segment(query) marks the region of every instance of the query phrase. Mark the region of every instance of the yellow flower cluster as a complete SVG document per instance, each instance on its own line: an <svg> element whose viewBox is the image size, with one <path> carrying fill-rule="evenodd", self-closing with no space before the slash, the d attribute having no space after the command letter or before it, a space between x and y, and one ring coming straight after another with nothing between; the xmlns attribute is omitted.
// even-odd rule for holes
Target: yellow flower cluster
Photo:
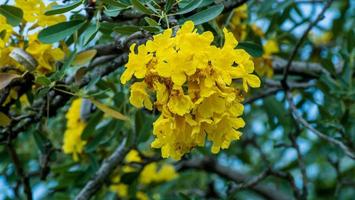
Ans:
<svg viewBox="0 0 355 200"><path fill-rule="evenodd" d="M18 7L22 9L24 13L24 20L31 23L35 23L39 26L44 27L53 25L66 20L66 17L63 15L48 16L44 14L46 11L51 9L52 6L56 5L55 1L46 6L41 0L16 0L16 7Z"/></svg>
<svg viewBox="0 0 355 200"><path fill-rule="evenodd" d="M264 54L260 57L259 58L255 58L254 60L255 66L256 64L255 70L259 76L264 76L269 77L269 78L273 76L272 59L272 55L279 52L279 49L278 44L276 40L270 39L271 40L267 40L263 47Z"/></svg>
<svg viewBox="0 0 355 200"><path fill-rule="evenodd" d="M255 24L247 24L248 14L248 8L247 4L243 4L243 5L239 7L234 9L230 15L232 16L222 16L217 19L217 21L220 26L224 25L224 22L230 17L230 22L229 20L228 26L235 37L239 40L245 40L247 36L249 29L255 35L260 37L264 39L265 37L264 33L260 27ZM265 45L263 47L264 53L261 57L255 58L253 60L255 64L255 72L260 76L273 77L273 72L271 55L279 52L278 44L277 44L276 40L271 39L266 41Z"/></svg>
<svg viewBox="0 0 355 200"><path fill-rule="evenodd" d="M322 46L323 44L323 46L331 42L333 38L333 36L332 32L327 31L321 34L322 35L317 35L312 32L309 35L310 40L317 46Z"/></svg>
<svg viewBox="0 0 355 200"><path fill-rule="evenodd" d="M32 55L37 61L38 62L37 71L44 74L52 71L55 63L56 62L60 60L64 59L65 54L64 53L60 48L54 48L52 45L48 44L44 44L40 42L37 38L37 34L33 34L35 35L30 35L29 38L28 47L26 48L26 52Z"/></svg>
<svg viewBox="0 0 355 200"><path fill-rule="evenodd" d="M178 174L176 173L175 169L172 165L168 164L161 164L158 171L158 162L153 162L144 166L144 167L140 173L138 180L141 188L148 185L152 183L160 183L170 181L177 178ZM139 170L129 165L135 163L142 163L142 160L137 150L131 150L126 156L124 160L125 164L122 168L122 172L125 173L134 172ZM113 178L114 185L113 183L110 187L110 190L117 193L121 198L129 198L128 191L128 185L124 184L125 183L120 183L120 176L118 175ZM141 200L147 200L150 198L143 192L139 190L136 194L136 199Z"/></svg>
<svg viewBox="0 0 355 200"><path fill-rule="evenodd" d="M80 112L83 99L74 99L66 115L67 123L67 127L64 136L62 150L63 148L64 153L68 154L72 154L74 160L78 162L78 154L81 154L86 143L86 141L81 140L81 135L86 125L86 124L80 117Z"/></svg>
<svg viewBox="0 0 355 200"><path fill-rule="evenodd" d="M246 36L247 25L245 22L245 21L248 17L248 8L247 4L243 4L243 5L233 10L232 17L230 21L230 28L234 35L238 40L244 40Z"/></svg>
<svg viewBox="0 0 355 200"><path fill-rule="evenodd" d="M65 55L63 51L59 48L53 47L53 45L45 44L38 41L37 37L36 28L49 26L66 20L65 15L47 16L43 14L53 5L53 3L46 6L42 1L34 0L16 0L16 6L22 9L24 14L24 20L21 26L24 31L21 34L16 32L17 30L7 23L6 18L1 15L0 16L0 67L9 66L15 67L21 70L26 70L17 61L10 57L10 54L15 47L23 48L28 53L37 61L36 72L44 74L53 71L54 63L63 59ZM28 28L24 28L28 26Z"/></svg>
<svg viewBox="0 0 355 200"><path fill-rule="evenodd" d="M206 136L212 143L212 152L217 153L222 148L228 148L231 142L238 139L241 134L237 129L242 128L245 124L241 116L243 112L242 98L242 91L232 86L233 80L237 87L239 82L246 93L249 87L260 87L260 81L258 77L252 74L254 70L254 65L249 54L241 49L235 49L238 43L231 32L224 29L225 41L222 47L211 45L214 39L213 33L209 32L197 33L192 21L188 21L177 31L176 36L172 38L172 29L167 29L161 34L153 36L153 40L139 46L136 52L136 44L130 47L131 52L124 72L121 77L121 82L124 84L134 76L137 80L131 87L131 93L130 100L131 104L138 108L144 107L150 110L155 107L162 113L153 126L153 132L156 138L151 145L154 148L161 148L163 158L171 157L177 159L197 146L204 146ZM150 93L155 95L153 103Z"/></svg>

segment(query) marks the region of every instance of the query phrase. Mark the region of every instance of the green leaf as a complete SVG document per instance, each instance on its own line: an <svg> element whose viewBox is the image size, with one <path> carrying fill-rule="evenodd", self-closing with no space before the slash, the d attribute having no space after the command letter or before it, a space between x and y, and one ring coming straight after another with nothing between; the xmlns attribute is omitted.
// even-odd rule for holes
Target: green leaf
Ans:
<svg viewBox="0 0 355 200"><path fill-rule="evenodd" d="M153 122L153 117L145 115L143 111L144 110L138 110L136 113L135 119L135 123L136 131L138 138L138 142L140 143L144 142L148 140L151 134L151 130Z"/></svg>
<svg viewBox="0 0 355 200"><path fill-rule="evenodd" d="M129 172L124 174L123 174L120 180L121 183L127 184L129 185L139 177L140 173L138 172Z"/></svg>
<svg viewBox="0 0 355 200"><path fill-rule="evenodd" d="M108 6L110 7L105 7L104 12L104 14L108 16L109 17L115 17L119 15L122 9L123 8L119 8L112 6Z"/></svg>
<svg viewBox="0 0 355 200"><path fill-rule="evenodd" d="M178 10L179 11L175 14L179 15L188 13L196 9L201 4L203 0L192 0L191 2L182 8Z"/></svg>
<svg viewBox="0 0 355 200"><path fill-rule="evenodd" d="M83 45L87 45L96 35L97 31L99 30L100 24L90 24L87 29L83 32L82 37L82 41Z"/></svg>
<svg viewBox="0 0 355 200"><path fill-rule="evenodd" d="M167 0L164 7L165 12L168 12L172 7L175 1L176 0Z"/></svg>
<svg viewBox="0 0 355 200"><path fill-rule="evenodd" d="M92 49L88 50L78 53L75 57L72 63L73 65L82 66L87 65L95 56L97 52L97 50L95 49Z"/></svg>
<svg viewBox="0 0 355 200"><path fill-rule="evenodd" d="M0 127L4 127L8 126L11 122L11 120L8 116L1 112L0 113Z"/></svg>
<svg viewBox="0 0 355 200"><path fill-rule="evenodd" d="M43 87L39 89L38 89L36 94L36 98L41 98L47 95L51 88L49 87Z"/></svg>
<svg viewBox="0 0 355 200"><path fill-rule="evenodd" d="M190 196L181 192L180 191L179 195L182 199L183 200L193 200L193 198L190 198Z"/></svg>
<svg viewBox="0 0 355 200"><path fill-rule="evenodd" d="M100 112L97 112L91 117L82 133L81 138L85 140L91 136L95 131L97 124L99 124L103 116L103 112L99 111Z"/></svg>
<svg viewBox="0 0 355 200"><path fill-rule="evenodd" d="M116 26L114 29L115 32L125 35L129 35L134 33L138 31L145 30L154 33L160 32L161 30L162 29L158 26L136 26L130 25L132 26Z"/></svg>
<svg viewBox="0 0 355 200"><path fill-rule="evenodd" d="M42 131L36 130L34 132L33 130L33 135L35 142L37 146L43 155L45 152L47 147L51 146L51 142L49 140Z"/></svg>
<svg viewBox="0 0 355 200"><path fill-rule="evenodd" d="M65 58L64 62L60 69L55 72L55 73L51 75L50 79L53 81L57 81L63 79L63 78L65 75L65 73L67 69L72 63L77 53L76 54L76 50L72 51L74 52L71 52L69 56Z"/></svg>
<svg viewBox="0 0 355 200"><path fill-rule="evenodd" d="M36 78L35 82L41 85L45 86L49 86L51 84L51 80L44 76L40 76Z"/></svg>
<svg viewBox="0 0 355 200"><path fill-rule="evenodd" d="M51 43L49 44L62 40L71 35L80 28L84 25L85 21L79 20L74 20L72 21L64 22L56 24L52 26L50 26L40 31L38 35L39 40L44 43Z"/></svg>
<svg viewBox="0 0 355 200"><path fill-rule="evenodd" d="M6 30L2 30L0 33L0 39L4 39L6 35L7 31Z"/></svg>
<svg viewBox="0 0 355 200"><path fill-rule="evenodd" d="M143 30L145 30L152 33L159 33L161 31L161 27L157 26L144 26L140 28Z"/></svg>
<svg viewBox="0 0 355 200"><path fill-rule="evenodd" d="M121 113L111 108L110 107L103 104L98 101L94 100L95 99L90 99L90 100L95 106L106 114L116 119L121 120L129 120L129 118Z"/></svg>
<svg viewBox="0 0 355 200"><path fill-rule="evenodd" d="M45 15L52 15L61 14L69 11L74 9L82 4L82 0L78 0L80 1L75 1L69 4L65 5L60 5L54 6L49 10L45 12Z"/></svg>
<svg viewBox="0 0 355 200"><path fill-rule="evenodd" d="M224 6L221 4L213 6L212 6L191 16L186 19L185 20L185 21L192 20L195 24L196 25L202 24L211 20L212 20L222 13Z"/></svg>
<svg viewBox="0 0 355 200"><path fill-rule="evenodd" d="M0 8L0 14L6 17L8 23L12 25L12 26L16 26L20 24L22 20L23 16L23 11L21 9L14 6L6 5L1 5Z"/></svg>
<svg viewBox="0 0 355 200"><path fill-rule="evenodd" d="M291 5L293 2L294 1L282 1L284 2L277 3L277 7L275 9L271 9L269 13L272 14L273 14L277 13L281 11L281 12L285 11L287 7Z"/></svg>
<svg viewBox="0 0 355 200"><path fill-rule="evenodd" d="M248 52L251 56L255 57L259 57L262 56L263 52L263 50L261 46L252 42L239 42L237 48L238 49L243 49Z"/></svg>
<svg viewBox="0 0 355 200"><path fill-rule="evenodd" d="M148 26L159 26L159 23L157 22L153 19L148 17L144 17L145 21L150 25Z"/></svg>
<svg viewBox="0 0 355 200"><path fill-rule="evenodd" d="M132 4L134 8L143 13L148 14L150 15L154 13L154 12L149 9L142 4L139 0L131 0L131 4Z"/></svg>
<svg viewBox="0 0 355 200"><path fill-rule="evenodd" d="M117 0L102 0L103 2L109 5L115 6L121 8L127 8L129 5Z"/></svg>
<svg viewBox="0 0 355 200"><path fill-rule="evenodd" d="M114 27L114 31L121 34L125 35L129 35L138 31L142 29L139 28L141 27L135 26L131 25L133 26L118 26Z"/></svg>

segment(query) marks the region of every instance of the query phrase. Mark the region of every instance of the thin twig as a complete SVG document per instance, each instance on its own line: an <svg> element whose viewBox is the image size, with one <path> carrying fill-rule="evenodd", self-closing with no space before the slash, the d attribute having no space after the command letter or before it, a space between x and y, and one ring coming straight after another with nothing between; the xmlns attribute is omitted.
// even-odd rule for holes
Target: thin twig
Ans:
<svg viewBox="0 0 355 200"><path fill-rule="evenodd" d="M238 191L239 190L249 188L254 186L258 184L268 176L270 175L270 168L267 168L261 173L259 175L254 177L247 181L243 183L238 184L234 186L231 192L232 194Z"/></svg>
<svg viewBox="0 0 355 200"><path fill-rule="evenodd" d="M256 94L255 95L248 98L244 101L244 104L249 104L254 102L260 99L262 99L269 96L274 95L283 90L282 85L281 87L280 82L269 80L265 80L265 85L267 85L270 87L265 89L261 92ZM307 82L293 82L288 85L290 90L295 89L304 89L309 88L315 85L315 83L311 81Z"/></svg>
<svg viewBox="0 0 355 200"><path fill-rule="evenodd" d="M287 89L287 83L288 73L293 61L295 58L297 54L299 49L303 43L306 38L308 34L311 30L318 22L324 18L324 14L325 12L330 6L334 0L329 0L323 8L322 10L315 20L309 24L308 28L307 28L298 42L294 48L291 54L290 58L289 58L283 73L283 78L281 82L285 89Z"/></svg>
<svg viewBox="0 0 355 200"><path fill-rule="evenodd" d="M210 157L207 157L203 159L197 159L181 161L177 166L178 170L180 171L192 169L201 170L208 172L214 173L228 180L234 181L235 183L245 182L252 179L244 173L228 167L220 165L216 160ZM290 196L266 184L256 184L249 189L251 189L267 199L281 200L285 200L292 199Z"/></svg>
<svg viewBox="0 0 355 200"><path fill-rule="evenodd" d="M292 100L292 96L290 92L287 92L286 95L287 100L289 104L290 108L292 112L292 115L297 122L301 124L322 139L326 141L339 147L343 150L346 155L355 160L355 155L353 151L343 143L342 142L338 140L328 136L314 128L303 118L298 114L296 113L298 112L296 107Z"/></svg>
<svg viewBox="0 0 355 200"><path fill-rule="evenodd" d="M105 159L93 178L89 181L76 197L75 199L78 200L87 200L89 199L101 188L105 181L110 175L113 171L123 160L126 154L127 154L129 150L130 149L125 147L126 143L126 138L124 138L121 143L111 155L108 159Z"/></svg>
<svg viewBox="0 0 355 200"><path fill-rule="evenodd" d="M308 192L307 188L308 184L308 179L306 171L306 167L304 162L303 157L301 153L300 148L296 140L296 138L295 134L291 133L290 132L289 137L291 141L292 147L296 150L297 156L298 165L299 165L302 177L303 184L302 187L302 199L307 199ZM297 128L298 129L298 124L296 124ZM298 130L296 131L300 132L300 130Z"/></svg>
<svg viewBox="0 0 355 200"><path fill-rule="evenodd" d="M9 153L10 157L11 158L16 170L17 175L20 177L23 184L24 189L24 193L25 193L28 200L32 200L32 191L31 189L29 177L26 175L20 161L16 151L10 142L9 144L6 144L6 148Z"/></svg>

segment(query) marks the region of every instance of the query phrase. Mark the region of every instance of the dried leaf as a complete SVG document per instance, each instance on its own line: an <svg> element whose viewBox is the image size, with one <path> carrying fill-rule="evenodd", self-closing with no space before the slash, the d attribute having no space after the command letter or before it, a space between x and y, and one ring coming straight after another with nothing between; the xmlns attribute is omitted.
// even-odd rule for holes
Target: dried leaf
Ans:
<svg viewBox="0 0 355 200"><path fill-rule="evenodd" d="M13 79L20 77L21 76L17 74L5 73L0 73L0 90L4 88L10 84Z"/></svg>
<svg viewBox="0 0 355 200"><path fill-rule="evenodd" d="M98 108L106 114L114 118L121 120L127 120L128 122L129 118L128 117L117 111L97 101L93 99L90 99L91 102Z"/></svg>

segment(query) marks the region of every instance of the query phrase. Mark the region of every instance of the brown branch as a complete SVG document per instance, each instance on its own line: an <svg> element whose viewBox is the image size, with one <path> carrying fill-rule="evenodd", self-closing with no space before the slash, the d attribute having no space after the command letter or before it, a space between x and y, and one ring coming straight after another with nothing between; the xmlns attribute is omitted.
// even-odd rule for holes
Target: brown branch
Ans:
<svg viewBox="0 0 355 200"><path fill-rule="evenodd" d="M85 186L76 197L75 199L78 200L87 200L89 199L101 188L105 181L110 175L113 171L123 160L126 154L127 154L129 150L130 149L125 147L126 143L126 138L124 138L120 145L119 145L113 153L109 158L104 160L102 164L92 179Z"/></svg>
<svg viewBox="0 0 355 200"><path fill-rule="evenodd" d="M268 176L270 175L270 168L268 168L265 170L257 176L256 176L245 182L235 185L231 191L229 192L233 194L239 190L244 189L250 188L256 186L258 184Z"/></svg>
<svg viewBox="0 0 355 200"><path fill-rule="evenodd" d="M233 0L231 1L225 1L224 4L224 8L223 12L229 12L241 6L247 2L249 0Z"/></svg>
<svg viewBox="0 0 355 200"><path fill-rule="evenodd" d="M290 183L292 189L295 197L297 198L295 199L302 199L302 193L297 187L295 181L293 177L290 173L275 170L271 170L270 172L273 176L281 178L285 180Z"/></svg>
<svg viewBox="0 0 355 200"><path fill-rule="evenodd" d="M284 69L283 74L283 78L281 81L281 82L285 89L287 89L287 83L288 73L293 61L295 58L297 54L299 49L303 43L306 38L308 34L311 30L318 22L324 18L324 14L325 12L330 6L334 0L329 0L323 8L322 10L315 20L309 24L308 28L305 31L300 39L297 43L292 52Z"/></svg>
<svg viewBox="0 0 355 200"><path fill-rule="evenodd" d="M249 104L254 102L260 99L262 99L269 96L274 95L279 92L284 90L283 89L280 83L280 82L275 81L271 80L265 80L265 85L269 86L265 89L265 87L262 92L255 94L255 95L248 98L244 101L244 104ZM312 87L316 84L315 83L311 81L307 82L295 82L289 83L289 88L290 90L297 89L304 89Z"/></svg>
<svg viewBox="0 0 355 200"><path fill-rule="evenodd" d="M310 77L318 77L323 74L324 75L330 75L330 74L322 65L318 63L308 62L297 61L293 61L290 66L288 70L288 74L299 75ZM273 57L272 58L272 66L275 74L283 74L283 73L288 62L287 60L276 56L275 56ZM340 65L336 68L341 69Z"/></svg>
<svg viewBox="0 0 355 200"><path fill-rule="evenodd" d="M296 138L300 132L298 125L299 124L296 124L297 128L296 128L298 133L296 135L292 133L289 134L289 138L291 141L292 147L296 150L297 156L298 165L299 165L302 177L303 184L302 187L302 199L307 199L308 191L307 187L308 183L308 179L306 171L306 167L304 162L303 157L301 153L300 148L296 140Z"/></svg>
<svg viewBox="0 0 355 200"><path fill-rule="evenodd" d="M20 177L23 184L24 189L24 193L25 193L28 200L32 200L32 192L30 184L30 180L28 176L25 173L16 151L10 142L7 145L6 143L6 148L15 167L17 175Z"/></svg>
<svg viewBox="0 0 355 200"><path fill-rule="evenodd" d="M351 149L343 143L340 141L331 137L330 137L314 128L303 118L298 114L296 113L298 112L296 107L294 103L293 104L292 96L290 92L287 92L286 95L287 100L290 107L290 109L292 113L292 115L297 122L305 127L322 139L328 142L337 146L342 150L343 150L346 155L355 160L355 155L352 149Z"/></svg>
<svg viewBox="0 0 355 200"><path fill-rule="evenodd" d="M181 171L192 169L201 170L208 172L214 173L228 180L233 181L237 183L244 182L251 180L250 177L241 172L228 168L230 167L223 166L217 163L213 158L207 157L208 158L182 161L177 165L178 170ZM287 200L292 198L281 191L277 190L274 188L267 185L261 184L254 185L250 188L260 195L268 199L281 200Z"/></svg>

